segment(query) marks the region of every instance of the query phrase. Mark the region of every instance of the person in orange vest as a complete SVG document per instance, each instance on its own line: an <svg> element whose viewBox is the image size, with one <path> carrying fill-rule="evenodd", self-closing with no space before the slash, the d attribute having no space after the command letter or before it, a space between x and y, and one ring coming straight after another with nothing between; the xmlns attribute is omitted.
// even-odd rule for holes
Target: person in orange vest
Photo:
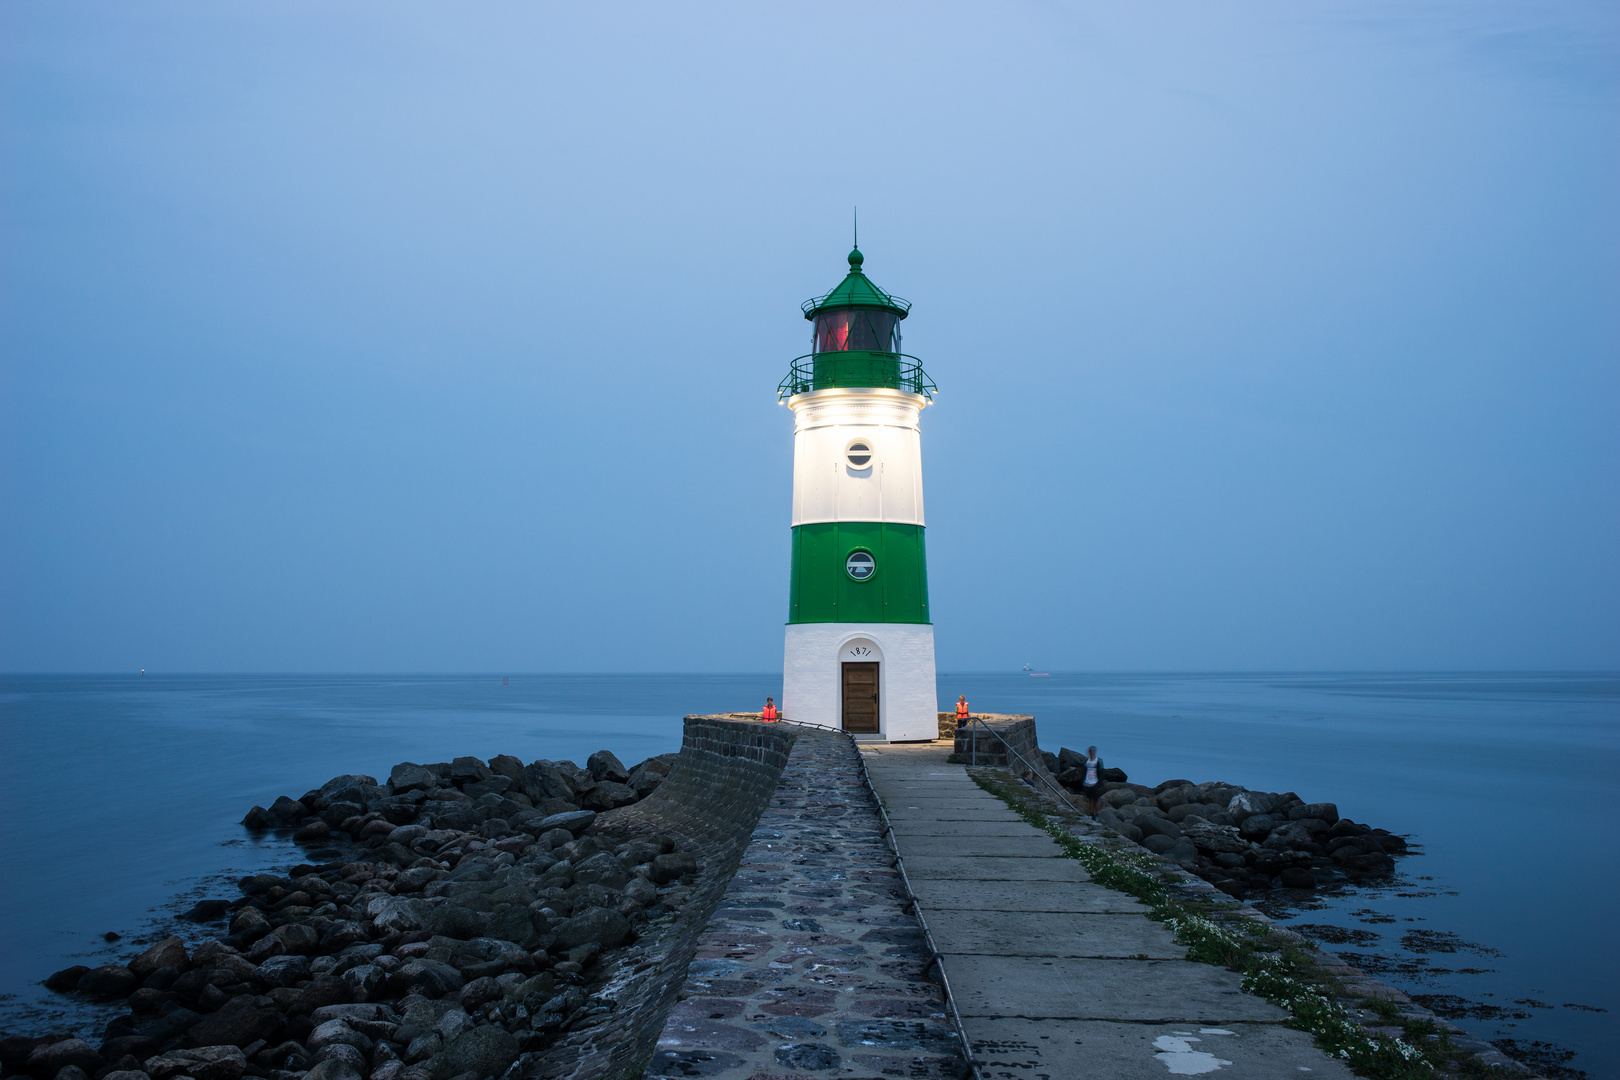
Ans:
<svg viewBox="0 0 1620 1080"><path fill-rule="evenodd" d="M774 698L768 697L763 710L762 719L766 722L775 722L778 720L777 709L774 703Z"/></svg>
<svg viewBox="0 0 1620 1080"><path fill-rule="evenodd" d="M956 714L959 723L969 717L969 704L966 700L965 695L961 695L956 705Z"/></svg>

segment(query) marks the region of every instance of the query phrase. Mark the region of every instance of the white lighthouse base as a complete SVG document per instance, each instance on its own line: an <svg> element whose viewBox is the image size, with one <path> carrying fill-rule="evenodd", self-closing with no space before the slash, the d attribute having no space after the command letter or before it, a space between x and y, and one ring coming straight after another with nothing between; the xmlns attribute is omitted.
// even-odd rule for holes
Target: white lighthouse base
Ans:
<svg viewBox="0 0 1620 1080"><path fill-rule="evenodd" d="M926 624L799 623L786 626L782 715L789 720L836 729L842 729L842 663L876 661L879 665L879 737L889 741L934 741L938 732L933 626Z"/></svg>

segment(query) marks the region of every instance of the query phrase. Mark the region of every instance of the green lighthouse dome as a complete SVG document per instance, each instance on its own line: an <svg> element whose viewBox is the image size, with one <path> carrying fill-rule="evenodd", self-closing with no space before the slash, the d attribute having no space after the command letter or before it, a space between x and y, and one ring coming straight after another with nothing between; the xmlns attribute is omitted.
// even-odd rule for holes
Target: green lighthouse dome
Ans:
<svg viewBox="0 0 1620 1080"><path fill-rule="evenodd" d="M848 274L834 289L801 305L805 318L813 323L813 353L795 359L792 371L779 387L779 397L789 397L809 391L837 387L898 388L930 399L935 388L916 358L902 353L899 323L908 316L911 303L878 287L863 273L864 256L857 247L848 254Z"/></svg>

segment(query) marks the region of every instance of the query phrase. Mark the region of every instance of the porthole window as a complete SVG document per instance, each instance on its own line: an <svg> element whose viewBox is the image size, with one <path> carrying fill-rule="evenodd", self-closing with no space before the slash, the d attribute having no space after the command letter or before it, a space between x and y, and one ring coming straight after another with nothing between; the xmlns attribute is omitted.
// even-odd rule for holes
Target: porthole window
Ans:
<svg viewBox="0 0 1620 1080"><path fill-rule="evenodd" d="M848 444L845 451L846 461L851 468L858 471L862 471L871 467L875 454L871 442L866 439L855 439Z"/></svg>
<svg viewBox="0 0 1620 1080"><path fill-rule="evenodd" d="M875 560L871 553L863 550L856 550L847 557L846 564L846 571L853 580L862 581L870 579L875 572Z"/></svg>

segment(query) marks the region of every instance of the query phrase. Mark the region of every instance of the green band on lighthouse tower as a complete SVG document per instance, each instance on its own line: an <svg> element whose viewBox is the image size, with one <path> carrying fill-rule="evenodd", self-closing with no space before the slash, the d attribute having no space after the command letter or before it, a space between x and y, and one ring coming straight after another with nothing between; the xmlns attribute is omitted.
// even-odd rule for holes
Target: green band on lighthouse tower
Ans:
<svg viewBox="0 0 1620 1080"><path fill-rule="evenodd" d="M862 621L867 622L929 623L924 528L918 525L877 522L827 522L801 525L793 529L790 588L789 623ZM849 572L849 557L864 552L870 556L870 569L858 576Z"/></svg>

